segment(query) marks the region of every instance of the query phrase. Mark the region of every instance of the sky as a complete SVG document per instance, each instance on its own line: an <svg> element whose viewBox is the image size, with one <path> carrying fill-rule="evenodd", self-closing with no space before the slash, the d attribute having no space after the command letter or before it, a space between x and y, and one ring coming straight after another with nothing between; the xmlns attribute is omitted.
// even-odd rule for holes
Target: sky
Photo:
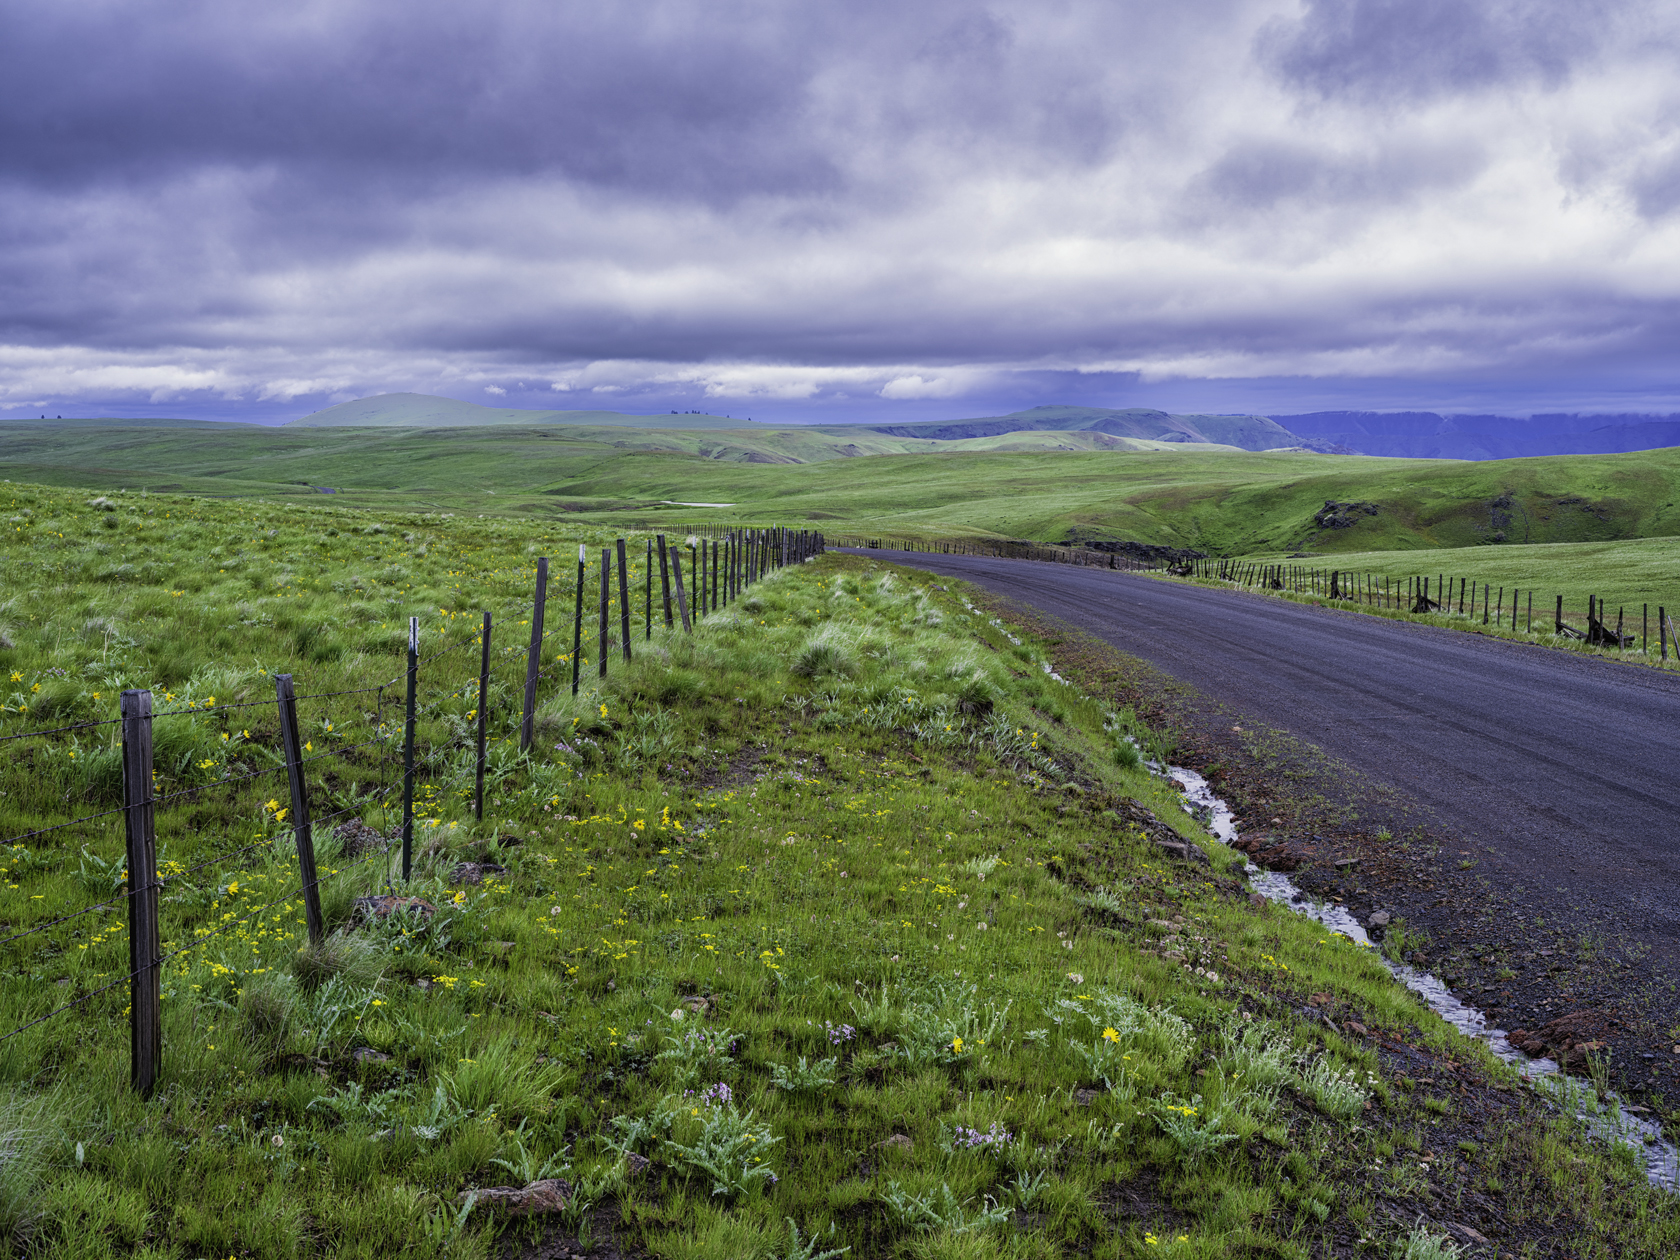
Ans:
<svg viewBox="0 0 1680 1260"><path fill-rule="evenodd" d="M995 414L1048 403L1275 414L1340 408L1458 412L1680 412L1680 6L1583 0L1036 0L988 5L937 0L644 0L608 5L432 0L14 0L0 8L0 415L164 415L277 422L367 394L416 390L505 407L713 411L779 423L908 420Z"/></svg>

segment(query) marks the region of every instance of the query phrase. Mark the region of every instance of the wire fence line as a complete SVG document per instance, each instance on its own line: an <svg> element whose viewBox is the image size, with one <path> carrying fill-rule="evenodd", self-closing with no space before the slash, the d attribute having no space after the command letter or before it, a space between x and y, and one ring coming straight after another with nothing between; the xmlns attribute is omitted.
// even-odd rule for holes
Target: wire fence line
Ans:
<svg viewBox="0 0 1680 1260"><path fill-rule="evenodd" d="M41 935L100 911L126 904L131 966L125 974L0 1035L3 1043L124 984L130 985L131 1085L149 1095L157 1082L162 1053L161 970L164 964L280 904L302 896L310 942L324 939L320 886L378 860L386 863L388 888L399 843L402 880L412 877L417 782L427 782L431 792L450 791L471 777L474 815L483 817L489 717L494 668L519 659L519 646L493 653L494 617L485 611L481 630L422 654L419 617L410 617L406 668L384 682L320 693L297 693L292 674L273 674L274 699L192 703L181 709L153 710L153 691L135 687L119 694L119 717L9 734L3 742L68 735L90 728L120 726L121 805L18 833L0 842L16 851L24 840L123 817L126 861L119 874L111 861L81 851L100 865L93 875L118 880L119 894L1 936L0 947ZM659 566L658 606L666 629L691 632L697 617L733 603L755 581L777 568L817 557L827 548L823 536L809 530L739 530L691 545L686 581L680 552L662 535L649 541L642 587L646 634L651 638L655 618L654 563ZM199 934L173 950L163 947L159 894L171 885L270 846L289 828L297 861L298 884L292 891ZM221 775L215 779L160 792L153 744L154 724L161 718L214 718L229 712L275 706L280 728L277 750L263 729L242 738L276 763ZM283 772L288 776L287 802L254 805L264 829L258 839L185 866L167 861L160 875L156 819L182 800L215 798L234 809L253 782ZM367 857L320 875L315 854L315 831L344 817L388 810L400 791L401 827L381 823L379 848ZM376 693L372 735L317 752L299 727L297 704ZM612 632L612 548L602 548L599 600L589 598L587 551L579 548L579 579L574 583L571 651L556 659L572 665L572 694L578 692L587 608L599 607L593 628L601 650L600 672L605 678ZM568 592L547 590L547 557L539 558L529 622L535 631L526 650L518 754L530 753L539 684L564 672L542 661L546 641L565 627L541 628L545 605ZM471 732L457 724L425 750L415 748L419 715L466 696L473 699ZM375 773L378 785L358 794L356 781L318 818L311 810L311 789L332 793L329 764ZM632 659L625 540L618 539L618 630L627 664ZM481 648L477 674L434 681L440 668L474 646ZM386 724L384 692L403 685L402 724ZM169 764L183 774L197 752ZM370 760L351 756L370 747L384 750ZM115 748L100 753L108 767Z"/></svg>
<svg viewBox="0 0 1680 1260"><path fill-rule="evenodd" d="M1629 606L1619 606L1612 624L1608 600L1589 594L1585 610L1566 608L1564 595L1554 594L1551 601L1535 588L1476 580L1443 572L1397 576L1331 567L1199 558L1171 568L1173 575L1225 582L1238 587L1302 595L1351 606L1451 618L1515 633L1535 634L1537 593L1540 632L1558 639L1651 656L1652 604L1639 603L1637 624L1629 615ZM1666 666L1672 646L1680 660L1680 639L1667 607L1655 605L1658 661Z"/></svg>

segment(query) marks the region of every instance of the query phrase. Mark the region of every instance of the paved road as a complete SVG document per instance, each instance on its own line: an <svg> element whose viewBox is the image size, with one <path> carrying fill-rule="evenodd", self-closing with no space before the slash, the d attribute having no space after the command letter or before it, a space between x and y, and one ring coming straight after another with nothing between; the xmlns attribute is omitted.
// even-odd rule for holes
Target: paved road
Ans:
<svg viewBox="0 0 1680 1260"><path fill-rule="evenodd" d="M1563 886L1625 919L1628 929L1651 942L1680 949L1680 680L1651 671L1475 635L1096 569L975 557L878 552L880 558L960 578L1043 610L1145 660L1237 711L1303 738L1380 782L1389 783L1465 835L1495 849L1489 860L1505 879L1546 893Z"/></svg>

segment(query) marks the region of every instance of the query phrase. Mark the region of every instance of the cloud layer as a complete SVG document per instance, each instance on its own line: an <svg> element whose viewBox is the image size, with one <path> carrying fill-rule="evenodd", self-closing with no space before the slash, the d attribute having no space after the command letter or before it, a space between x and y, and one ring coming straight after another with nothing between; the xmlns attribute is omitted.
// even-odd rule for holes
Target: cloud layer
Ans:
<svg viewBox="0 0 1680 1260"><path fill-rule="evenodd" d="M278 419L366 393L413 388L510 406L710 407L784 420L967 412L1057 400L1274 411L1325 405L1538 408L1680 408L1672 347L1680 330L1680 23L1647 4L1492 3L1454 0L1214 0L969 4L653 2L630 6L318 2L273 6L162 0L31 1L0 12L9 75L0 110L0 412L180 412Z"/></svg>

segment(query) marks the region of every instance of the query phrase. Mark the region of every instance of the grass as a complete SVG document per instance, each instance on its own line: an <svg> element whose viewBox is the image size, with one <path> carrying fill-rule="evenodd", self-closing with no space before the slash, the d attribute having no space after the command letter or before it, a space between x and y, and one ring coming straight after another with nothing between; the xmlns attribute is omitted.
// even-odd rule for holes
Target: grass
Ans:
<svg viewBox="0 0 1680 1260"><path fill-rule="evenodd" d="M1456 1185L1500 1179L1513 1241L1537 1255L1661 1256L1674 1250L1680 1213L1633 1165L1533 1099L1395 984L1376 958L1304 919L1249 903L1234 856L1207 838L1168 786L1116 754L1117 731L1147 744L1145 724L1047 673L1045 649L919 575L840 556L775 575L685 636L661 631L576 697L550 677L536 754L511 745L532 558L601 537L484 520L124 494L113 512L56 488L10 486L15 528L0 549L12 574L0 734L110 715L116 689L150 683L175 717L158 722L161 790L203 789L159 813L165 941L185 951L165 966L164 1080L150 1101L132 1095L120 988L9 1040L0 1061L0 1192L11 1248L58 1256L483 1256L529 1237L463 1198L475 1189L559 1175L575 1193L555 1230L656 1257L1275 1256L1430 1254ZM277 727L260 702L279 671L310 695L393 677L408 615L425 616L426 650L452 649L422 667L422 821L412 893L433 906L357 927L352 898L394 882L388 853L322 838L330 946L306 949L280 792L229 777L274 766ZM103 820L22 841L0 864L0 936L121 892L122 832ZM125 972L123 917L107 910L5 943L0 1034ZM0 772L0 817L7 835L111 806L110 727L23 741ZM373 743L317 770L313 799L388 834L391 708L366 695L304 702L311 740ZM490 790L482 823L464 795L478 607L497 611ZM1423 1057L1512 1111L1443 1116L1401 1083L1384 1056ZM1204 848L1209 865L1169 861L1133 819L1139 806ZM1299 1013L1323 993L1381 1036L1363 1042ZM503 867L474 886L449 882L467 859ZM1169 957L1152 925L1172 921L1188 957Z"/></svg>
<svg viewBox="0 0 1680 1260"><path fill-rule="evenodd" d="M1166 579L1213 586L1236 585L1292 601L1334 607L1660 668L1680 669L1680 647L1672 631L1661 641L1661 614L1680 628L1680 584L1674 576L1680 541L1647 538L1608 544L1556 544L1505 549L1444 551L1424 554L1377 553L1336 559L1329 567L1311 565L1316 576L1307 576L1305 563L1264 556L1238 562L1231 578L1207 577ZM1587 642L1589 595L1604 605L1599 615L1612 631L1620 625L1629 642L1622 648ZM1297 568L1299 589L1271 590L1264 586L1267 565ZM1430 597L1440 603L1436 612L1412 613L1413 579L1426 579ZM1563 622L1582 637L1556 632L1557 597L1562 596ZM1338 599L1327 595L1331 571L1340 571Z"/></svg>
<svg viewBox="0 0 1680 1260"><path fill-rule="evenodd" d="M119 487L234 495L318 494L314 487L333 487L340 502L397 510L421 504L445 511L553 516L578 513L618 526L672 521L813 521L829 532L928 538L1126 539L1198 548L1220 556L1306 551L1321 555L1607 541L1680 536L1680 449L1471 463L1216 450L1002 449L1023 443L1075 447L1094 439L1090 434L1019 434L937 444L853 430L776 430L768 433L519 427L461 430L182 429L91 425L42 426L0 425L6 453L0 476L102 489ZM1321 526L1313 518L1329 500L1370 502L1379 509L1344 528ZM678 502L727 503L725 508L678 507Z"/></svg>

